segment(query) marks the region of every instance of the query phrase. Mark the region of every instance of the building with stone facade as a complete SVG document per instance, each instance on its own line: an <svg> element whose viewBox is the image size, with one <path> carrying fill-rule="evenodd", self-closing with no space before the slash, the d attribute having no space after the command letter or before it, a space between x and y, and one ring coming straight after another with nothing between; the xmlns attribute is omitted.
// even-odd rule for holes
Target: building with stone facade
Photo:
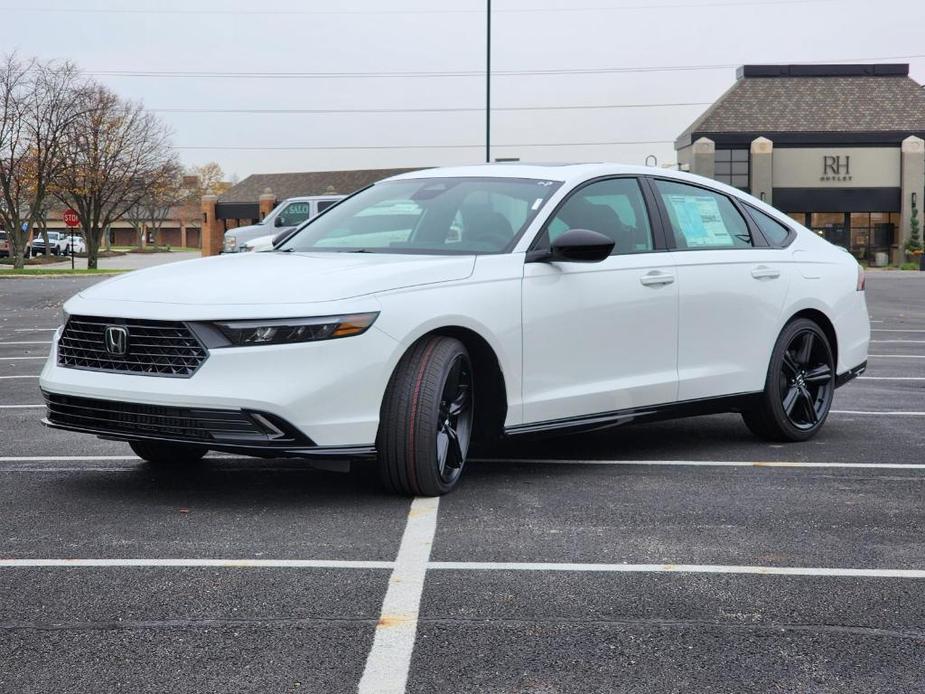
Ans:
<svg viewBox="0 0 925 694"><path fill-rule="evenodd" d="M387 177L408 172L415 169L369 169L365 170L307 172L250 175L218 196L206 195L202 200L203 239L202 244L202 255L214 255L221 252L224 233L231 228L255 224L265 217L278 203L290 197L332 195L348 195Z"/></svg>
<svg viewBox="0 0 925 694"><path fill-rule="evenodd" d="M737 70L735 83L675 141L679 166L750 192L862 259L872 261L886 253L893 262L901 262L914 207L919 209L919 220L924 218L925 193L925 90L909 76L908 64L867 64L863 65L744 65Z"/></svg>

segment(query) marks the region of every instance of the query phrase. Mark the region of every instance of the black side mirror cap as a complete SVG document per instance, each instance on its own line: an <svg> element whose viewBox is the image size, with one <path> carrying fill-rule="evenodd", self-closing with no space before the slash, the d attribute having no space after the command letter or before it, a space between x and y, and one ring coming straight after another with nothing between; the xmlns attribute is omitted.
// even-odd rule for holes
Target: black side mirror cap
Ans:
<svg viewBox="0 0 925 694"><path fill-rule="evenodd" d="M528 251L526 262L599 262L610 256L615 244L614 240L596 231L584 229L570 229L554 240L549 250Z"/></svg>

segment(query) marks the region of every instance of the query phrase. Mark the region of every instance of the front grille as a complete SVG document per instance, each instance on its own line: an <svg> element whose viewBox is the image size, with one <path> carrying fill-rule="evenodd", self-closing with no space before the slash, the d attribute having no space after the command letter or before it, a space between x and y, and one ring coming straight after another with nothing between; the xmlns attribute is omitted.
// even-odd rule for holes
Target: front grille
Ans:
<svg viewBox="0 0 925 694"><path fill-rule="evenodd" d="M208 356L207 350L184 323L168 321L72 316L68 320L58 344L58 364L63 367L156 376L191 377ZM107 348L105 336L106 328L112 326L125 328L128 332L125 354L115 354Z"/></svg>
<svg viewBox="0 0 925 694"><path fill-rule="evenodd" d="M221 442L225 441L254 442L267 441L271 436L243 411L174 407L94 399L44 392L48 419L51 424L88 431L100 434L120 435L130 438L134 436L200 442Z"/></svg>

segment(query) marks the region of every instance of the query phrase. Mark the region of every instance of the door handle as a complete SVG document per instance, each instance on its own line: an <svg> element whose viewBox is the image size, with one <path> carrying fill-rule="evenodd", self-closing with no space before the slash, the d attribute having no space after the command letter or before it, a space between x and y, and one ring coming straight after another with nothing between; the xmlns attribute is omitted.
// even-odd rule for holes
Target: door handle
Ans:
<svg viewBox="0 0 925 694"><path fill-rule="evenodd" d="M754 268L751 272L752 277L756 279L775 279L780 277L780 271L766 266L761 265Z"/></svg>
<svg viewBox="0 0 925 694"><path fill-rule="evenodd" d="M645 286L659 286L671 284L675 281L674 275L666 273L656 272L651 272L641 277L640 282Z"/></svg>

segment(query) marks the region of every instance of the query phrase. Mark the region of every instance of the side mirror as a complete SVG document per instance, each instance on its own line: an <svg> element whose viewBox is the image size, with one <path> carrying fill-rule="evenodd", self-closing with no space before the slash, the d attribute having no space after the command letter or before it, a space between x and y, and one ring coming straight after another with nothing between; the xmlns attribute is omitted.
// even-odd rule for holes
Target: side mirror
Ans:
<svg viewBox="0 0 925 694"><path fill-rule="evenodd" d="M274 226L277 227L281 227L286 226L285 222L285 218L282 216L277 216L274 221Z"/></svg>
<svg viewBox="0 0 925 694"><path fill-rule="evenodd" d="M554 240L549 251L531 251L527 257L527 262L600 262L610 256L616 242L609 237L596 231L584 229L570 229Z"/></svg>

